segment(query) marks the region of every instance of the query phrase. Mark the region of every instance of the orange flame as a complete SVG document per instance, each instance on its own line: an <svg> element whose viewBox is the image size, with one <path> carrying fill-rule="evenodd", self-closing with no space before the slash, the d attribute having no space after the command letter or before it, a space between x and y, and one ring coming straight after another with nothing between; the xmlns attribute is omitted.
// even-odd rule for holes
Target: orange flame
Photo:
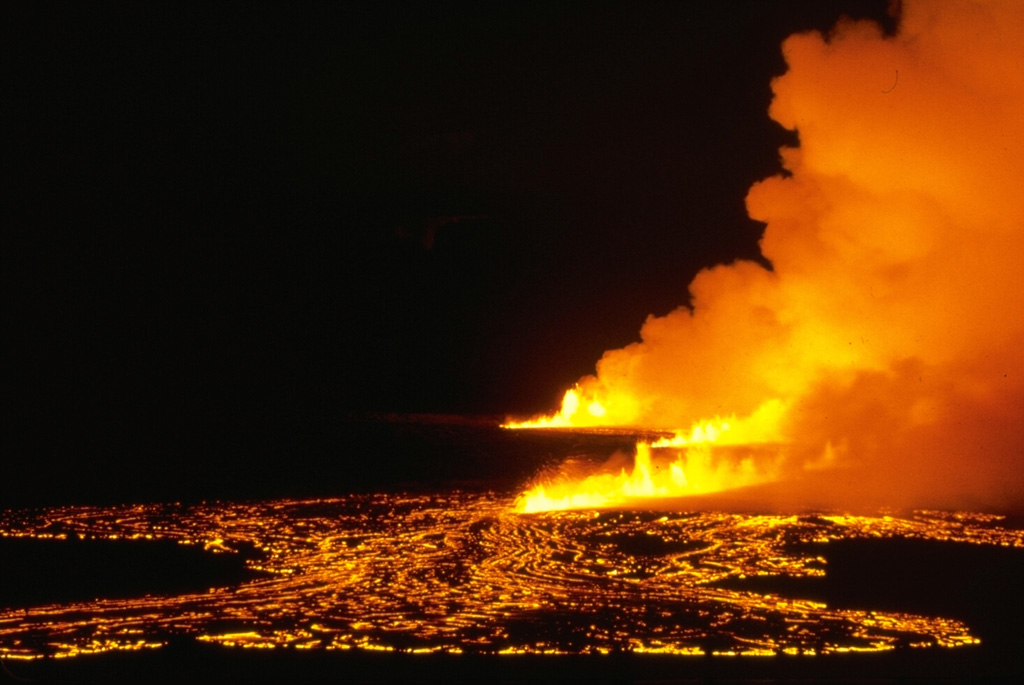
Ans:
<svg viewBox="0 0 1024 685"><path fill-rule="evenodd" d="M752 456L734 462L720 459L708 445L681 450L672 450L676 457L670 461L655 460L655 452L666 451L646 442L639 442L633 467L628 473L624 467L618 474L595 474L578 481L542 483L524 493L516 502L516 510L525 513L555 510L608 507L626 504L642 498L665 498L704 494L771 481L775 479L774 463L759 466Z"/></svg>
<svg viewBox="0 0 1024 685"><path fill-rule="evenodd" d="M630 472L623 468L617 473L593 474L582 479L540 483L521 495L516 504L517 511L528 513L542 511L616 506L641 498L665 498L710 493L772 481L778 477L779 456L776 449L779 435L778 422L783 414L783 404L774 399L766 403L749 417L718 418L696 423L687 431L677 431L671 436L651 442L637 442L634 464ZM563 403L563 411L556 415L518 424L506 424L512 428L573 427L574 407L579 411L579 398L575 391L569 390ZM733 459L723 457L723 448L740 445L745 448L738 457L733 449Z"/></svg>
<svg viewBox="0 0 1024 685"><path fill-rule="evenodd" d="M523 495L522 510L609 505L637 497L710 491L801 474L822 464L823 454L844 468L844 478L825 484L836 493L872 493L900 505L1011 505L1024 501L1024 469L1019 458L1024 437L1024 316L1024 195L1018 187L1024 175L1024 105L1024 4L1013 1L927 3L903 2L899 34L885 37L874 23L843 21L827 37L814 33L792 36L782 46L790 71L774 81L770 115L783 126L799 131L800 147L781 150L784 173L753 185L746 200L751 217L767 224L760 246L772 269L745 260L704 270L690 284L691 303L664 316L647 318L637 343L604 353L594 375L583 378L566 395L559 413L508 427L624 426L672 430L691 425L667 442L639 446L632 473L594 474L572 483L546 483ZM775 461L745 468L725 446L777 444ZM677 450L665 464L659 452Z"/></svg>

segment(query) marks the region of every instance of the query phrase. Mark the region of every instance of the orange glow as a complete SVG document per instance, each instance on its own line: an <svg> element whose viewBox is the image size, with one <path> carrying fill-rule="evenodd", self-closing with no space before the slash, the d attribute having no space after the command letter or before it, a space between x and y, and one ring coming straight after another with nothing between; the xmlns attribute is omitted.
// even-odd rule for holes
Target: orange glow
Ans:
<svg viewBox="0 0 1024 685"><path fill-rule="evenodd" d="M783 405L777 401L769 401L748 417L709 420L695 424L687 432L679 431L653 442L638 441L632 469L621 468L618 472L593 474L578 480L545 481L537 484L517 499L517 511L528 513L542 511L610 507L642 498L661 498L705 494L772 481L778 477L779 446L778 422L783 413ZM527 425L522 427L552 427L545 425Z"/></svg>
<svg viewBox="0 0 1024 685"><path fill-rule="evenodd" d="M579 481L540 483L517 499L516 510L525 513L544 511L589 508L601 508L622 505L636 499L657 497L662 498L704 494L775 480L774 462L758 464L753 454L733 461L722 457L706 444L697 445L684 450L674 449L656 449L649 443L639 441L632 469L628 473L624 467L618 474L593 474ZM661 452L671 452L667 458L659 456Z"/></svg>
<svg viewBox="0 0 1024 685"><path fill-rule="evenodd" d="M582 405L578 389L574 388L567 391L564 395L561 408L558 413L523 421L509 421L502 425L507 428L572 428L602 425L610 425L607 420L614 417L609 415L608 409L597 398L587 398L586 406Z"/></svg>
<svg viewBox="0 0 1024 685"><path fill-rule="evenodd" d="M940 540L975 546L1024 548L1024 530L1007 526L1003 517L965 512L919 511L888 515L756 515L720 512L556 512L532 515L514 514L508 496L450 493L353 495L339 499L126 507L68 507L0 512L0 537L39 538L59 546L84 537L136 539L147 534L196 546L219 539L224 555L252 549L247 566L261 574L236 585L195 592L105 598L0 609L0 659L62 658L102 652L151 649L182 639L242 649L354 650L368 652L503 654L655 653L725 657L891 650L902 644L954 649L979 642L971 628L956 618L857 608L838 608L799 595L789 597L732 583L755 578L826 579L831 572L828 544L854 538ZM882 556L877 572L889 570Z"/></svg>
<svg viewBox="0 0 1024 685"><path fill-rule="evenodd" d="M928 3L903 2L899 34L886 38L872 22L842 21L827 37L814 32L791 37L782 45L789 71L772 83L771 118L799 134L800 147L780 150L784 173L753 185L746 200L750 217L767 224L760 245L771 270L746 260L705 269L690 283L690 304L644 322L638 342L604 353L593 375L579 380L555 415L507 426L530 428L612 426L674 431L673 441L638 447L633 470L539 484L521 498L530 509L603 506L643 493L660 497L685 491L706 492L767 479L786 479L794 496L821 496L823 487L839 499L869 495L902 506L1011 505L1024 499L1024 472L1019 455L1024 436L1024 316L1024 195L1018 186L1024 175L1024 105L1024 4L1014 1ZM735 456L720 445L777 445L774 464L693 467ZM844 477L804 485L803 473L829 465L844 469ZM681 448L660 470L658 447Z"/></svg>

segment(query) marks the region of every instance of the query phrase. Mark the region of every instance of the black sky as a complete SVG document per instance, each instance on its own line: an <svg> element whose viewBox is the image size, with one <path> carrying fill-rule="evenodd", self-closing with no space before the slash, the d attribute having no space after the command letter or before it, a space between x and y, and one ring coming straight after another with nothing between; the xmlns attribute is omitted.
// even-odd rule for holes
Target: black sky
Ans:
<svg viewBox="0 0 1024 685"><path fill-rule="evenodd" d="M702 266L756 256L761 227L746 217L742 199L751 183L778 171L777 148L795 139L767 119L770 78L784 69L779 44L792 31L829 27L841 13L885 18L885 1L750 3L332 3L329 9L246 3L86 5L26 3L3 11L5 282L13 381L6 394L17 408L6 451L18 477L30 480L43 464L118 464L143 454L189 460L231 460L303 439L329 418L351 412L531 413L552 408L568 384L592 369L601 352L633 341L644 318L683 305L689 280Z"/></svg>

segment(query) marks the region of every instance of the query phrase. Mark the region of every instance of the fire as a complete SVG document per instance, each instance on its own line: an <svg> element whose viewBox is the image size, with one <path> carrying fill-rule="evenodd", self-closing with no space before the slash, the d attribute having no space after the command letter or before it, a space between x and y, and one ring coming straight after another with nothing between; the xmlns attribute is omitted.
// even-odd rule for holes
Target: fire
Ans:
<svg viewBox="0 0 1024 685"><path fill-rule="evenodd" d="M578 421L577 416L580 411L580 401L578 391L570 388L564 395L561 408L558 413L548 416L543 416L520 422L510 421L503 426L510 428L564 428L577 427L581 425ZM606 411L600 403L594 400L587 407L587 413L598 419L605 415Z"/></svg>
<svg viewBox="0 0 1024 685"><path fill-rule="evenodd" d="M516 500L516 509L524 513L555 510L610 507L641 498L666 498L709 493L772 481L777 479L780 461L777 448L779 432L778 423L783 415L783 403L772 399L748 417L719 418L696 423L687 431L677 431L671 436L651 442L638 441L632 469L621 468L618 473L592 474L582 479L539 483ZM574 414L564 412L567 407L580 406L576 391L570 390L559 415L507 426L517 428L571 427Z"/></svg>
<svg viewBox="0 0 1024 685"><path fill-rule="evenodd" d="M753 185L746 199L749 214L766 225L760 246L769 268L744 260L703 270L690 285L690 303L664 316L647 317L639 342L603 354L593 375L576 382L555 414L507 426L515 428L629 427L672 431L674 438L637 446L633 469L539 484L519 499L523 511L616 505L638 497L672 497L783 479L798 493L802 474L829 464L844 467L844 477L828 484L836 496L867 492L898 505L1012 505L1024 499L1020 449L1024 435L1024 361L1018 349L1024 334L1024 239L1024 196L1017 186L1024 173L1024 48L1017 37L1024 28L1024 4L1013 2L903 2L898 34L885 37L873 22L840 22L827 37L814 32L790 37L782 44L789 71L774 81L770 117L799 134L800 147L780 150L783 173Z"/></svg>
<svg viewBox="0 0 1024 685"><path fill-rule="evenodd" d="M624 467L618 474L593 474L580 481L541 483L520 496L516 503L516 510L525 513L555 510L608 507L625 504L641 498L667 498L710 493L774 480L773 470L758 466L752 455L733 462L720 458L709 445L705 444L682 450L670 450L674 457L670 461L660 457L659 452L667 451L657 443L653 444L641 441L637 443L633 468L628 472Z"/></svg>

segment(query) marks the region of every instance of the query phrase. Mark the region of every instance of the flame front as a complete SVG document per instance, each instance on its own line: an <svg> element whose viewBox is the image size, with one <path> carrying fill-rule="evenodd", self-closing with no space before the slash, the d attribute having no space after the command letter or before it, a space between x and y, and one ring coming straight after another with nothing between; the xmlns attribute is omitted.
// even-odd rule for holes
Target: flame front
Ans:
<svg viewBox="0 0 1024 685"><path fill-rule="evenodd" d="M778 449L778 420L782 416L783 406L779 401L770 401L749 417L709 420L695 424L687 431L675 431L672 436L652 441L638 441L632 469L620 468L617 472L592 474L583 478L541 482L519 497L515 509L524 513L555 510L610 507L641 498L665 498L710 493L776 480L781 461ZM579 404L577 393L570 389L559 415L507 426L515 428L573 427L574 412L565 410ZM730 451L732 459L722 454ZM593 417L595 413L587 411L587 416Z"/></svg>
<svg viewBox="0 0 1024 685"><path fill-rule="evenodd" d="M628 473L624 468L617 474L594 474L580 481L540 484L523 494L516 503L517 512L530 513L542 511L606 507L625 503L638 498L661 497L673 497L708 493L771 480L771 472L759 472L752 459L744 459L736 465L714 459L711 450L705 447L675 452L675 460L661 463L654 461L652 444L639 441L633 467Z"/></svg>
<svg viewBox="0 0 1024 685"><path fill-rule="evenodd" d="M802 475L830 461L844 467L846 476L826 485L837 493L868 492L902 506L1012 505L1024 499L1020 444L1024 443L1024 362L1018 346L1024 335L1024 195L1017 187L1024 173L1024 50L1018 36L1024 29L1024 3L996 2L903 2L898 35L885 37L874 23L843 21L827 37L814 33L792 36L782 46L790 71L773 82L772 118L799 133L800 146L780 151L784 174L754 184L746 200L751 217L766 224L760 248L771 269L747 260L705 269L690 283L690 303L664 316L647 318L637 343L604 353L593 376L583 378L566 395L558 414L508 426L533 428L627 427L676 431L671 442L638 445L634 469L539 485L520 499L522 510L606 506L640 496L671 496L712 491L782 478L799 491ZM722 450L725 442L747 450Z"/></svg>

